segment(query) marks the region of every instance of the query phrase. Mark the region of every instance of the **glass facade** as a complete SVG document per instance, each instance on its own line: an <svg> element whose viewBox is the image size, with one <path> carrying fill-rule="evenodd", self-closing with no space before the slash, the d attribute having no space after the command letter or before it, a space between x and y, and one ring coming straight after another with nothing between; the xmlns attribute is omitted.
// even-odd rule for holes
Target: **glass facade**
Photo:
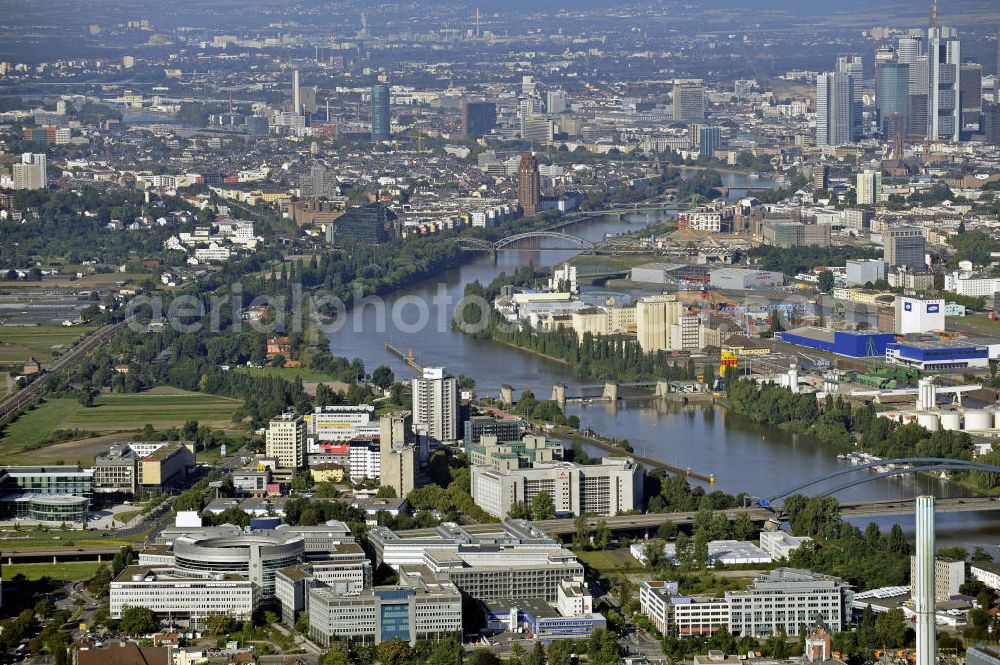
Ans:
<svg viewBox="0 0 1000 665"><path fill-rule="evenodd" d="M380 641L399 639L408 642L410 641L409 621L410 619L409 602L386 604L381 605Z"/></svg>
<svg viewBox="0 0 1000 665"><path fill-rule="evenodd" d="M371 132L373 140L385 140L390 138L390 93L389 86L384 84L379 84L372 87L371 94L371 100L372 108L371 113L372 123Z"/></svg>

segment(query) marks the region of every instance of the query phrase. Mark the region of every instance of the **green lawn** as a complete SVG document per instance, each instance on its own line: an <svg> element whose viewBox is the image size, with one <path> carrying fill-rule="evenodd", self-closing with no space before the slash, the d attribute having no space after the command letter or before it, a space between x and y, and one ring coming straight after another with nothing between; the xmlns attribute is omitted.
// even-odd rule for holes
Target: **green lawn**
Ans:
<svg viewBox="0 0 1000 665"><path fill-rule="evenodd" d="M583 563L599 573L618 572L633 568L642 568L641 564L631 556L627 549L594 551L574 550L574 552Z"/></svg>
<svg viewBox="0 0 1000 665"><path fill-rule="evenodd" d="M68 348L73 341L94 330L95 326L45 326L23 327L0 326L0 363L23 363L33 356L44 364L53 358L54 347Z"/></svg>
<svg viewBox="0 0 1000 665"><path fill-rule="evenodd" d="M42 577L48 577L52 579L67 581L79 581L88 579L92 577L100 564L96 562L69 562L56 564L24 564L4 565L2 569L2 578L6 581L19 574L23 574L28 580L36 580Z"/></svg>
<svg viewBox="0 0 1000 665"><path fill-rule="evenodd" d="M219 428L232 427L231 416L241 404L238 400L201 393L174 391L166 394L153 392L136 394L104 395L96 398L94 407L83 407L78 400L70 398L51 399L24 414L7 426L0 441L0 455L15 454L47 440L55 431L76 429L104 433L139 430L148 423L158 430L182 425L189 420L196 420L202 425ZM66 451L67 458L72 458L72 451Z"/></svg>
<svg viewBox="0 0 1000 665"><path fill-rule="evenodd" d="M315 382L336 383L337 379L329 374L316 370L308 368L290 368L264 367L260 368L240 367L235 370L258 376L276 376L293 382L295 378L300 378L304 382Z"/></svg>

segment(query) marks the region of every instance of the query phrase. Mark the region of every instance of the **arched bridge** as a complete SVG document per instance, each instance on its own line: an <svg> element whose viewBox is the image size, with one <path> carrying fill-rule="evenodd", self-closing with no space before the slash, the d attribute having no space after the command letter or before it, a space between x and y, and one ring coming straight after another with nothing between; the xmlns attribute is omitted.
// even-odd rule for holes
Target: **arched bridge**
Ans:
<svg viewBox="0 0 1000 665"><path fill-rule="evenodd" d="M882 460L858 465L798 484L768 498L759 500L760 505L767 506L790 495L831 480L861 471L875 469L878 473L865 475L830 489L825 489L823 493L832 495L861 484L888 477L921 472L947 470L981 471L1000 474L1000 466L959 459L919 457ZM886 470L878 471L878 467L886 467Z"/></svg>
<svg viewBox="0 0 1000 665"><path fill-rule="evenodd" d="M557 231L533 231L513 235L493 241L476 238L459 238L457 242L463 250L474 251L495 252L506 249L515 249L514 245L524 240L549 238L559 240L569 247L589 250L597 247L596 243L581 237ZM565 249L566 247L545 248L548 249Z"/></svg>

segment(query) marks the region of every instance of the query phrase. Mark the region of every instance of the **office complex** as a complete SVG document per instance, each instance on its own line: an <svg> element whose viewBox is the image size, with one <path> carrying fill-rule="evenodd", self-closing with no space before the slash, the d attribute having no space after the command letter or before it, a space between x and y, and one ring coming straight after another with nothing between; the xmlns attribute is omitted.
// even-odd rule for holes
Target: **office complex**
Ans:
<svg viewBox="0 0 1000 665"><path fill-rule="evenodd" d="M857 174L856 181L856 193L858 205L878 205L881 201L881 195L882 175L880 170L876 169L864 169Z"/></svg>
<svg viewBox="0 0 1000 665"><path fill-rule="evenodd" d="M47 175L47 162L45 154L24 153L21 157L21 161L13 165L13 188L17 190L29 190L44 189L48 186Z"/></svg>
<svg viewBox="0 0 1000 665"><path fill-rule="evenodd" d="M378 425L374 418L375 408L371 405L333 405L335 406L316 407L313 412L303 417L307 430L307 437L311 446L323 442L347 442L359 436L378 434Z"/></svg>
<svg viewBox="0 0 1000 665"><path fill-rule="evenodd" d="M829 72L817 75L816 140L817 146L837 146L851 143L853 139L851 134L852 91L853 83L848 73Z"/></svg>
<svg viewBox="0 0 1000 665"><path fill-rule="evenodd" d="M500 598L541 598L550 603L558 602L559 584L564 581L584 581L584 568L573 553L529 523L519 520L512 520L496 525L496 532L472 534L459 525L446 523L436 528L432 536L402 537L386 527L373 527L367 536L377 563L392 566L399 574L401 584L436 581L454 583L468 599L478 601Z"/></svg>
<svg viewBox="0 0 1000 665"><path fill-rule="evenodd" d="M388 140L391 136L390 87L385 84L375 84L371 90L371 133L373 141L381 141Z"/></svg>
<svg viewBox="0 0 1000 665"><path fill-rule="evenodd" d="M492 437L501 441L512 441L519 440L525 429L525 422L519 417L505 417L505 418L481 415L472 416L464 422L464 434L463 439L466 446L478 444L483 437Z"/></svg>
<svg viewBox="0 0 1000 665"><path fill-rule="evenodd" d="M395 213L384 204L376 202L349 209L342 215L326 225L326 242L342 245L354 243L365 245L376 245L388 242L399 237L401 228Z"/></svg>
<svg viewBox="0 0 1000 665"><path fill-rule="evenodd" d="M935 602L947 602L960 593L960 587L965 581L965 561L935 558L934 563L935 581L934 594ZM910 555L910 587L911 597L915 599L918 592L917 583L919 579L917 557Z"/></svg>
<svg viewBox="0 0 1000 665"><path fill-rule="evenodd" d="M692 597L679 594L679 584L675 581L643 581L640 585L640 609L652 622L656 629L665 636L680 637L710 635L722 629L729 629L729 603L724 598Z"/></svg>
<svg viewBox="0 0 1000 665"><path fill-rule="evenodd" d="M496 103L488 101L463 101L461 105L461 113L462 135L467 139L471 139L488 134L495 128L497 121Z"/></svg>
<svg viewBox="0 0 1000 665"><path fill-rule="evenodd" d="M984 142L991 145L1000 145L1000 103L983 103L983 126Z"/></svg>
<svg viewBox="0 0 1000 665"><path fill-rule="evenodd" d="M564 90L554 90L546 92L546 113L553 115L557 115L566 112L567 108L567 98Z"/></svg>
<svg viewBox="0 0 1000 665"><path fill-rule="evenodd" d="M790 568L779 568L756 578L746 591L726 591L725 598L730 607L730 630L733 634L760 637L771 635L782 628L788 636L797 636L801 627L822 620L834 633L843 630L850 624L853 593L848 585L840 578L817 574L810 571Z"/></svg>
<svg viewBox="0 0 1000 665"><path fill-rule="evenodd" d="M964 63L960 64L959 85L960 115L961 129L972 126L979 127L983 104L982 99L982 66L977 63Z"/></svg>
<svg viewBox="0 0 1000 665"><path fill-rule="evenodd" d="M923 270L925 264L926 242L923 229L914 226L902 225L889 228L883 235L883 246L884 258L890 268L904 266L918 271Z"/></svg>
<svg viewBox="0 0 1000 665"><path fill-rule="evenodd" d="M588 514L610 516L642 507L643 471L629 458L604 457L599 464L581 465L569 462L536 463L532 468L502 469L478 465L472 468L472 495L477 504L490 514L499 517L505 517L515 504L529 505L536 496L543 492L552 497L557 515L577 515Z"/></svg>
<svg viewBox="0 0 1000 665"><path fill-rule="evenodd" d="M270 422L265 437L265 456L276 461L279 466L294 469L305 467L306 451L306 424L303 418L292 413L286 413L273 418Z"/></svg>
<svg viewBox="0 0 1000 665"><path fill-rule="evenodd" d="M395 488L397 497L404 497L416 487L416 478L420 463L417 447L413 443L413 420L410 412L401 411L380 416L380 437L379 442L380 464L380 485Z"/></svg>
<svg viewBox="0 0 1000 665"><path fill-rule="evenodd" d="M528 217L536 215L539 211L541 185L537 158L533 155L527 154L522 156L518 170L518 202L524 215Z"/></svg>
<svg viewBox="0 0 1000 665"><path fill-rule="evenodd" d="M193 527L176 531L169 545L146 549L140 556L138 564L126 567L110 584L110 615L118 620L126 607L147 607L159 617L186 620L196 627L213 614L223 613L246 619L261 601L273 598L275 593L275 574L281 569L301 561L305 550L303 537L297 533L265 530L241 530L232 524L219 527Z"/></svg>
<svg viewBox="0 0 1000 665"><path fill-rule="evenodd" d="M960 94L960 61L961 53L960 42L957 38L950 36L948 29L933 25L928 31L928 77L927 92L928 96L927 109L928 116L927 130L929 138L956 142L960 139L961 121Z"/></svg>
<svg viewBox="0 0 1000 665"><path fill-rule="evenodd" d="M674 85L672 103L673 121L700 121L705 119L705 89L703 85L694 83L680 83Z"/></svg>
<svg viewBox="0 0 1000 665"><path fill-rule="evenodd" d="M135 495L157 494L166 489L179 486L186 480L195 463L195 456L192 450L194 444L184 444L180 442L132 442L128 444L111 446L107 454L98 456L95 461L93 487L95 493L117 493Z"/></svg>
<svg viewBox="0 0 1000 665"><path fill-rule="evenodd" d="M531 434L519 439L501 440L494 436L483 436L478 443L466 443L466 452L471 465L490 467L503 471L529 467L536 463L545 463L563 460L564 447L561 441L549 439L543 436Z"/></svg>
<svg viewBox="0 0 1000 665"><path fill-rule="evenodd" d="M836 68L837 73L849 76L850 100L848 119L850 130L850 141L855 142L861 140L863 133L863 111L864 107L863 94L863 60L861 56L854 54L838 56Z"/></svg>
<svg viewBox="0 0 1000 665"><path fill-rule="evenodd" d="M440 442L451 442L460 439L458 411L458 390L457 379L445 373L444 367L425 367L420 377L412 379L413 411L413 422L418 431L432 440Z"/></svg>
<svg viewBox="0 0 1000 665"><path fill-rule="evenodd" d="M357 645L373 645L397 638L414 645L418 639L462 638L462 597L455 585L447 582L421 582L411 586L386 586L367 589L357 596L344 596L327 587L314 587L309 590L309 634L311 639L320 645L328 646L332 640L343 639Z"/></svg>

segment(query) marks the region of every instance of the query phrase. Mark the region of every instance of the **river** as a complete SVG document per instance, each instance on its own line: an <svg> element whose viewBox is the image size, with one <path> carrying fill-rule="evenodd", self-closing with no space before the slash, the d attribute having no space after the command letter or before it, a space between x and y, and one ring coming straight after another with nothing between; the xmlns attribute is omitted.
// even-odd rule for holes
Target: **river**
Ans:
<svg viewBox="0 0 1000 665"><path fill-rule="evenodd" d="M481 388L508 384L517 388L532 387L539 398L547 398L552 384L580 385L569 366L490 341L473 339L438 323L449 318L467 283L477 280L486 284L500 274L527 265L552 266L571 257L575 251L546 251L500 252L496 263L486 254L431 281L413 286L385 298L385 326L378 326L380 310L372 304L349 312L341 329L329 335L334 355L363 359L369 371L382 363L390 366L400 380L414 375L410 368L384 350L386 341L404 351L411 348L417 361L424 366L444 365L450 373L472 376ZM604 404L569 404L566 413L579 415L582 425L602 434L628 439L636 450L669 463L716 475L715 487L732 493L745 492L764 498L804 481L846 468L830 448L808 437L764 427L727 413L722 408L682 407L649 399L625 399L615 406ZM906 477L870 482L837 494L843 500L888 499L932 493L943 498L967 493L956 485L926 477ZM992 546L995 554L1000 556L1000 521L986 514L939 515L938 535L941 543ZM641 214L618 219L603 218L566 227L562 230L596 242L608 234L637 231L660 218ZM746 187L765 187L772 183L748 179L739 174L726 173L723 177L732 197L744 195ZM429 324L414 332L411 325L418 319L417 301L429 303L444 296L452 303L441 308L429 306ZM912 515L875 521L886 527L897 521L912 532ZM542 247L557 247L544 239Z"/></svg>

